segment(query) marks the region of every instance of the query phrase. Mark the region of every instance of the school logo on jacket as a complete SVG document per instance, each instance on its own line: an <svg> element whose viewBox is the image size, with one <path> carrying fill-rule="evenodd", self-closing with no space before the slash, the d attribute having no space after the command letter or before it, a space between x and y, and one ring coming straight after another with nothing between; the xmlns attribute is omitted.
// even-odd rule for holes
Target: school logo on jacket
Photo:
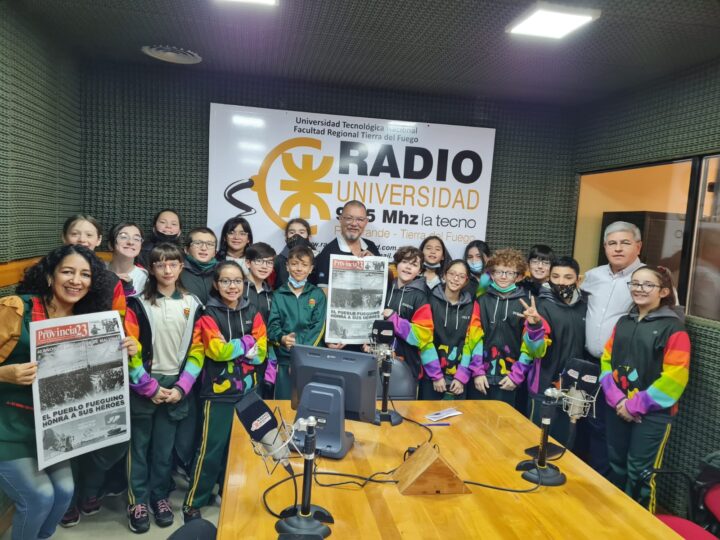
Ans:
<svg viewBox="0 0 720 540"><path fill-rule="evenodd" d="M316 300L314 298L310 298L308 304L310 308L314 308L314 307L316 304Z"/></svg>
<svg viewBox="0 0 720 540"><path fill-rule="evenodd" d="M190 312L190 308L189 307L185 307L183 311L185 319L189 319Z"/></svg>

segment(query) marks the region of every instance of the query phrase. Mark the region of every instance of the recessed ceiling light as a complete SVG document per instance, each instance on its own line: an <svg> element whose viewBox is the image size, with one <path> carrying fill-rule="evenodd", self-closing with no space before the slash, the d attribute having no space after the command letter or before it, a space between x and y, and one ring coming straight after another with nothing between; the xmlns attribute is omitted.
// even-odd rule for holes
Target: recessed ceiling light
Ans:
<svg viewBox="0 0 720 540"><path fill-rule="evenodd" d="M241 3L254 4L274 6L277 5L277 0L220 0L220 1L236 3Z"/></svg>
<svg viewBox="0 0 720 540"><path fill-rule="evenodd" d="M144 46L140 49L143 53L156 59L172 63L189 65L190 64L196 64L202 62L202 57L193 51L187 50L173 46L165 45L153 45L151 46Z"/></svg>
<svg viewBox="0 0 720 540"><path fill-rule="evenodd" d="M598 18L602 14L600 10L538 2L506 28L507 33L561 39L582 26Z"/></svg>

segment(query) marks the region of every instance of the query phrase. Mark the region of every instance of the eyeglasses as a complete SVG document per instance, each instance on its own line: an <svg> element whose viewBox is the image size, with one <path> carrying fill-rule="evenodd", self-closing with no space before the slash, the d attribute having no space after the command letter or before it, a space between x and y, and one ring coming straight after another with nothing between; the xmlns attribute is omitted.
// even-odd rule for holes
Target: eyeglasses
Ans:
<svg viewBox="0 0 720 540"><path fill-rule="evenodd" d="M518 274L518 272L512 271L507 271L493 270L491 273L493 277L506 277L512 279L516 278Z"/></svg>
<svg viewBox="0 0 720 540"><path fill-rule="evenodd" d="M190 242L190 245L197 248L204 247L211 249L215 248L216 246L216 242L214 241L206 241L194 240Z"/></svg>
<svg viewBox="0 0 720 540"><path fill-rule="evenodd" d="M548 269L551 265L551 263L549 260L534 258L529 260L529 264L533 266L547 267Z"/></svg>
<svg viewBox="0 0 720 540"><path fill-rule="evenodd" d="M274 259L270 258L268 259L257 259L250 261L250 262L255 264L259 266L272 267L274 263Z"/></svg>
<svg viewBox="0 0 720 540"><path fill-rule="evenodd" d="M359 217L345 216L341 216L340 219L344 222L348 224L354 223L361 224L366 222L367 221L367 217Z"/></svg>
<svg viewBox="0 0 720 540"><path fill-rule="evenodd" d="M168 269L175 271L179 269L182 266L180 262L176 261L158 261L153 263L153 267L157 270Z"/></svg>
<svg viewBox="0 0 720 540"><path fill-rule="evenodd" d="M227 279L225 278L218 280L218 284L219 283L221 287L226 288L230 287L231 285L235 285L239 287L243 284L243 280L241 279Z"/></svg>
<svg viewBox="0 0 720 540"><path fill-rule="evenodd" d="M131 242L141 243L143 240L142 236L136 235L132 236L126 233L121 233L117 235L116 240L118 241L127 242Z"/></svg>
<svg viewBox="0 0 720 540"><path fill-rule="evenodd" d="M617 248L615 247L620 246L623 248L629 247L633 245L635 243L634 241L626 240L619 241L611 240L612 241L607 241L605 244L606 246L612 248Z"/></svg>
<svg viewBox="0 0 720 540"><path fill-rule="evenodd" d="M638 290L642 292L651 292L655 288L661 289L663 286L649 282L645 282L641 283L641 282L632 281L627 283L629 290Z"/></svg>
<svg viewBox="0 0 720 540"><path fill-rule="evenodd" d="M227 236L235 238L243 238L248 237L248 233L244 231L233 231L227 233Z"/></svg>
<svg viewBox="0 0 720 540"><path fill-rule="evenodd" d="M446 280L461 281L462 281L466 280L468 276L464 273L460 274L453 272L447 272L446 275Z"/></svg>

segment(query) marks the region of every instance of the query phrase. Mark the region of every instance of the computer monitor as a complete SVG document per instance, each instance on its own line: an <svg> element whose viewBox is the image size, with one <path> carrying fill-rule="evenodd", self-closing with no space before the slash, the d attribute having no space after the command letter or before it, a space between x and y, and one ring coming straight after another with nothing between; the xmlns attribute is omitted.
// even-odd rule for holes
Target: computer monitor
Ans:
<svg viewBox="0 0 720 540"><path fill-rule="evenodd" d="M308 346L296 345L291 350L290 376L292 385L291 396L291 407L296 410L300 401L303 390L308 383L315 382L340 387L344 393L345 419L373 422L375 417L377 374L377 362L374 356L364 353Z"/></svg>

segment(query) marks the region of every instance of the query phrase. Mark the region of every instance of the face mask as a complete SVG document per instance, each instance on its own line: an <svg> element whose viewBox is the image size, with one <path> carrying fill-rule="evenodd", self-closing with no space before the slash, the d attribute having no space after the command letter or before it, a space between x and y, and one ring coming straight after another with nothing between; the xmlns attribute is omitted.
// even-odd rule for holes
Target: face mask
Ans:
<svg viewBox="0 0 720 540"><path fill-rule="evenodd" d="M291 276L289 276L288 279L289 283L293 286L291 287L298 289L304 287L307 282L307 278L302 281L298 281Z"/></svg>
<svg viewBox="0 0 720 540"><path fill-rule="evenodd" d="M504 293L508 293L516 289L516 284L514 283L504 288L499 287L493 280L491 283L491 287L492 287L499 292Z"/></svg>
<svg viewBox="0 0 720 540"><path fill-rule="evenodd" d="M435 270L441 268L441 263L438 263L432 264L424 262L423 265L426 268Z"/></svg>
<svg viewBox="0 0 720 540"><path fill-rule="evenodd" d="M167 242L171 243L175 243L179 237L179 234L175 235L169 235L155 231L153 233L154 238L157 243Z"/></svg>
<svg viewBox="0 0 720 540"><path fill-rule="evenodd" d="M479 261L477 262L468 262L470 269L473 274L481 274L483 270L484 266L484 265L483 261Z"/></svg>
<svg viewBox="0 0 720 540"><path fill-rule="evenodd" d="M569 300L573 297L576 287L575 285L561 285L550 283L550 288L558 298L565 302Z"/></svg>

